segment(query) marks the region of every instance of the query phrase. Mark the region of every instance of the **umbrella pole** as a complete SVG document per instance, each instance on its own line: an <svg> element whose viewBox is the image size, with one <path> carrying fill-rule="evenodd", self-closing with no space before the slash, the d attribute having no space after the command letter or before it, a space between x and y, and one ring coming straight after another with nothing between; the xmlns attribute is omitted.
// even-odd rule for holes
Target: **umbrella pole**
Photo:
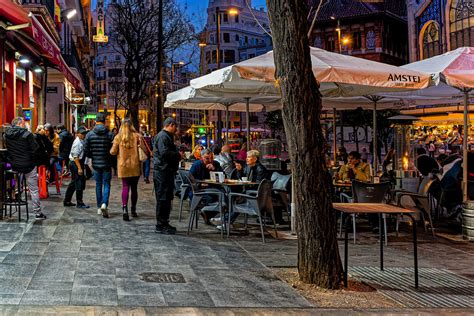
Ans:
<svg viewBox="0 0 474 316"><path fill-rule="evenodd" d="M467 178L468 174L467 170L468 152L468 137L469 133L468 116L469 110L468 112L469 102L469 93L470 89L465 88L463 89L464 95L464 109L463 122L464 126L463 133L463 201L468 200L468 182Z"/></svg>
<svg viewBox="0 0 474 316"><path fill-rule="evenodd" d="M333 149L334 147L333 152L334 166L337 166L337 136L336 121L336 117L337 113L335 108L333 108Z"/></svg>
<svg viewBox="0 0 474 316"><path fill-rule="evenodd" d="M378 156L377 131L377 99L374 98L373 101L374 105L373 110L373 133L372 137L373 147L373 172L374 174L370 176L375 176L377 175L378 167Z"/></svg>
<svg viewBox="0 0 474 316"><path fill-rule="evenodd" d="M246 118L247 136L247 150L251 150L250 145L250 135L251 137L250 130L250 121L249 112L250 112L249 108L250 98L247 97L246 100Z"/></svg>
<svg viewBox="0 0 474 316"><path fill-rule="evenodd" d="M226 105L225 120L226 120L225 124L226 130L226 139L225 144L228 145L228 141L229 125L228 127L229 123L229 105Z"/></svg>

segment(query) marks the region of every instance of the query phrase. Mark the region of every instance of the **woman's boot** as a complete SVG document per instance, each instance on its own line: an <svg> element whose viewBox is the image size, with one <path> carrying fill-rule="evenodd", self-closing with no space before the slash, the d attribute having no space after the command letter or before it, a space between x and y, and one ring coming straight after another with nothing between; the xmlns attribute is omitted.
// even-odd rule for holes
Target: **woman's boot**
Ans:
<svg viewBox="0 0 474 316"><path fill-rule="evenodd" d="M130 221L130 219L128 213L128 207L129 206L126 205L122 206L123 214L123 220L126 221Z"/></svg>
<svg viewBox="0 0 474 316"><path fill-rule="evenodd" d="M138 217L136 210L136 206L132 206L131 209L131 213L132 217Z"/></svg>

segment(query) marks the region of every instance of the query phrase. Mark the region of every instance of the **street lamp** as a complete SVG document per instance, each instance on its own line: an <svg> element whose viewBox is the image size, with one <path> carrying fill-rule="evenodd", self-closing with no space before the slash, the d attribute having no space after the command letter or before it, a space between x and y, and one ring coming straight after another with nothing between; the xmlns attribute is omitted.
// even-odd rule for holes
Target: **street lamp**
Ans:
<svg viewBox="0 0 474 316"><path fill-rule="evenodd" d="M71 19L77 14L77 10L73 8L62 10L60 14L62 19L65 23L64 24L64 53L66 54L70 54L71 38L70 40L69 28L67 23L65 22Z"/></svg>
<svg viewBox="0 0 474 316"><path fill-rule="evenodd" d="M174 83L175 72L176 70L174 69L176 69L175 65L179 66L178 67L178 68L183 66L185 65L184 61L180 61L177 63L172 63L171 70L171 82Z"/></svg>
<svg viewBox="0 0 474 316"><path fill-rule="evenodd" d="M222 11L217 6L216 9L216 41L217 39L216 46L216 69L220 69L220 29L221 25L220 16L221 13L225 13L227 12L229 15L234 16L238 14L238 10L234 8L231 8L226 11ZM218 124L217 129L218 133L217 138L219 145L221 145L222 125L222 115L221 111L218 111ZM226 127L226 131L228 131L228 117L226 117ZM226 138L226 143L228 140L226 136ZM228 114L228 111L225 112Z"/></svg>

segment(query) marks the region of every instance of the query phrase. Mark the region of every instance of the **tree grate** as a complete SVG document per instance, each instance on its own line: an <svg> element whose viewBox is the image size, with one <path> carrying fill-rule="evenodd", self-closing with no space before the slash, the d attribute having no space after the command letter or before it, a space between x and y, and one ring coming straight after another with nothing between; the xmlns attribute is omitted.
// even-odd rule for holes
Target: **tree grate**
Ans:
<svg viewBox="0 0 474 316"><path fill-rule="evenodd" d="M139 274L140 279L146 282L157 283L186 283L184 276L180 273L167 273L149 272L146 272Z"/></svg>
<svg viewBox="0 0 474 316"><path fill-rule="evenodd" d="M376 267L349 267L349 274L354 278L367 283L377 289L377 291L405 307L412 308L474 308L474 282L467 278L458 275L445 269L427 268L419 268L419 289L414 289L414 272L413 268L386 268L382 271Z"/></svg>

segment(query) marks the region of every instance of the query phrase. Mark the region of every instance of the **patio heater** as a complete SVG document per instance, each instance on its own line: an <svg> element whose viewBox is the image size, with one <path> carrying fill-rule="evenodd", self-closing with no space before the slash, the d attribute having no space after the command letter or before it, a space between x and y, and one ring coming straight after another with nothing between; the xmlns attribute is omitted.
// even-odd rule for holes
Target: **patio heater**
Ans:
<svg viewBox="0 0 474 316"><path fill-rule="evenodd" d="M395 155L393 159L393 169L395 173L396 182L396 186L413 192L417 191L419 183L419 179L417 177L417 173L414 166L415 155L414 148L412 148L410 141L410 136L412 133L413 125L413 121L420 120L417 117L405 115L398 115L388 118L388 119L393 122L394 134L394 145Z"/></svg>

